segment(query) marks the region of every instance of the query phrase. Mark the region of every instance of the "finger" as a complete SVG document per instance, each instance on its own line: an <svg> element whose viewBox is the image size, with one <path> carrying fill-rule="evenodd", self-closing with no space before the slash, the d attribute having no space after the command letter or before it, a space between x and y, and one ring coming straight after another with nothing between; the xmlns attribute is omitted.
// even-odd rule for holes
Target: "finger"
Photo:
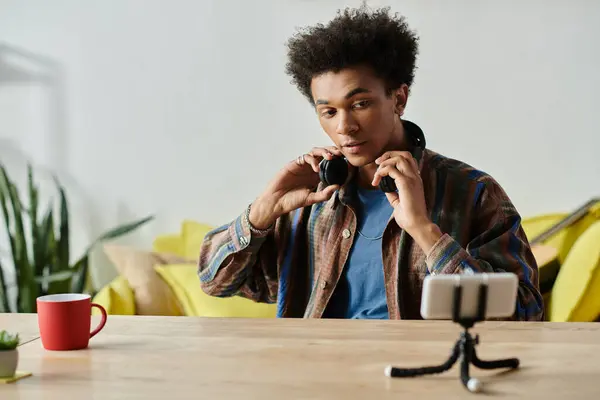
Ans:
<svg viewBox="0 0 600 400"><path fill-rule="evenodd" d="M391 206L395 208L396 206L400 204L400 198L398 193L396 192L386 192L385 194Z"/></svg>
<svg viewBox="0 0 600 400"><path fill-rule="evenodd" d="M343 156L343 154L341 150L335 146L327 146L326 149L333 154L339 156Z"/></svg>
<svg viewBox="0 0 600 400"><path fill-rule="evenodd" d="M326 159L330 160L335 156L340 156L342 155L341 151L334 146L331 146L327 147L316 147L312 149L309 153L311 155L318 157L326 158Z"/></svg>
<svg viewBox="0 0 600 400"><path fill-rule="evenodd" d="M405 158L408 160L413 167L414 172L419 175L420 175L420 168L418 162L415 158L411 153L408 153Z"/></svg>
<svg viewBox="0 0 600 400"><path fill-rule="evenodd" d="M330 160L334 157L333 156L331 152L324 148L314 147L308 154L314 157L323 158Z"/></svg>
<svg viewBox="0 0 600 400"><path fill-rule="evenodd" d="M304 159L304 155L301 155L291 161L290 162L291 165L296 167L301 167L306 163Z"/></svg>
<svg viewBox="0 0 600 400"><path fill-rule="evenodd" d="M407 151L402 151L404 152L398 152L398 156L399 156L405 159L412 167L412 171L413 171L415 175L420 175L420 169L417 161L413 155L413 154Z"/></svg>
<svg viewBox="0 0 600 400"><path fill-rule="evenodd" d="M413 158L412 154L410 152L406 151L388 151L383 154L378 158L375 161L376 164L380 164L386 160L399 156L407 158Z"/></svg>
<svg viewBox="0 0 600 400"><path fill-rule="evenodd" d="M343 154L340 149L339 149L335 146L328 146L324 147L317 147L312 149L318 151L325 153L323 154L328 153L332 155L338 156L342 156Z"/></svg>
<svg viewBox="0 0 600 400"><path fill-rule="evenodd" d="M415 179L417 175L410 171L406 172L406 166L401 162L397 162L397 164L391 163L385 166L381 167L375 172L374 177L372 183L375 186L379 185L380 182L383 177L388 176L392 177L392 179L397 180Z"/></svg>
<svg viewBox="0 0 600 400"><path fill-rule="evenodd" d="M415 164L405 157L399 156L394 157L384 161L379 165L378 169L388 166L394 166L401 172L406 175L415 178L419 173L419 172Z"/></svg>
<svg viewBox="0 0 600 400"><path fill-rule="evenodd" d="M398 187L398 182L402 182L409 178L409 177L400 172L396 167L392 165L388 165L388 166L378 169L375 174L372 182L373 186L378 186L382 178L386 176L390 176L395 182Z"/></svg>
<svg viewBox="0 0 600 400"><path fill-rule="evenodd" d="M305 154L303 157L304 161L311 166L314 171L318 173L319 171L319 160L314 156L309 154Z"/></svg>
<svg viewBox="0 0 600 400"><path fill-rule="evenodd" d="M379 157L375 160L375 163L379 165L380 164L385 161L391 158L392 156L392 152L385 152Z"/></svg>
<svg viewBox="0 0 600 400"><path fill-rule="evenodd" d="M339 185L332 185L326 187L322 190L318 192L312 192L308 195L307 200L307 205L310 205L328 200L339 187Z"/></svg>

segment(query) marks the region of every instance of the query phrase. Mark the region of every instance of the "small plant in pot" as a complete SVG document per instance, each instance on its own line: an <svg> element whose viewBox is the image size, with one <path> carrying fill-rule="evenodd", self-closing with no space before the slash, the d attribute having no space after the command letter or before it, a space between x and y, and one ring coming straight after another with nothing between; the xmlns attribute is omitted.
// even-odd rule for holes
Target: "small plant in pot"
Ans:
<svg viewBox="0 0 600 400"><path fill-rule="evenodd" d="M17 347L19 343L19 338L18 334L13 335L5 331L0 331L0 377L11 377L15 375L18 362L18 352Z"/></svg>

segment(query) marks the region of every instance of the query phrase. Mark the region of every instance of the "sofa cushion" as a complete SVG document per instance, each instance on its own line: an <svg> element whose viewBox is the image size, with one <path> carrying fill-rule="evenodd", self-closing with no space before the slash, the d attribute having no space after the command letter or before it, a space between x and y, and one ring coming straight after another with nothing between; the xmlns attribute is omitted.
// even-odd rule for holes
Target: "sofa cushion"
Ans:
<svg viewBox="0 0 600 400"><path fill-rule="evenodd" d="M134 315L136 314L134 293L124 276L117 276L115 279L101 289L94 297L92 301L97 304L101 305L106 310L107 314L114 315ZM101 315L100 311L96 308L92 308L92 315Z"/></svg>
<svg viewBox="0 0 600 400"><path fill-rule="evenodd" d="M549 320L561 322L571 321L576 322L588 322L595 321L600 315L600 267L600 221L597 221L578 237L564 261L556 279L548 304Z"/></svg>
<svg viewBox="0 0 600 400"><path fill-rule="evenodd" d="M237 296L225 298L220 298L208 295L201 289L199 279L197 273L197 265L184 262L183 264L161 265L157 265L155 268L158 273L172 289L182 305L185 315L190 316L217 317L273 318L276 316L276 305L272 304L258 303L242 297Z"/></svg>
<svg viewBox="0 0 600 400"><path fill-rule="evenodd" d="M213 229L213 227L209 225L190 220L184 220L182 224L182 233L184 257L189 260L198 260L200 249L203 241L207 233Z"/></svg>
<svg viewBox="0 0 600 400"><path fill-rule="evenodd" d="M558 252L558 259L561 264L564 261L571 248L577 239L591 224L600 219L600 204L592 207L585 216L572 225L558 232L543 243L556 249ZM549 229L569 215L569 213L557 213L553 214L546 214L523 218L522 222L522 226L527 236L529 241L531 241L540 234Z"/></svg>
<svg viewBox="0 0 600 400"><path fill-rule="evenodd" d="M127 246L112 244L105 244L104 249L107 256L114 265L120 275L126 279L134 294L136 310L136 315L147 315L178 316L183 315L183 310L176 297L164 280L156 272L153 266L184 262L181 257L174 255L142 250Z"/></svg>

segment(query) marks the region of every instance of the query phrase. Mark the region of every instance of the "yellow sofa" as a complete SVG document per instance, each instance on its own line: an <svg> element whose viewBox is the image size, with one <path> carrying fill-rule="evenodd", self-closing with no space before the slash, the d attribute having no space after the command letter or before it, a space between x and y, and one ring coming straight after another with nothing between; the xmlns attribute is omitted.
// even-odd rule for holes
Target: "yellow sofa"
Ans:
<svg viewBox="0 0 600 400"><path fill-rule="evenodd" d="M122 315L152 315L222 317L270 318L276 317L276 305L259 303L240 297L220 298L209 296L201 290L197 274L197 260L201 244L206 234L213 227L186 219L182 224L180 233L155 237L152 250L147 252L138 249L112 245L105 246L105 250L120 273L116 278L98 292L93 301L104 306L109 314ZM173 304L169 307L164 307L165 304Z"/></svg>
<svg viewBox="0 0 600 400"><path fill-rule="evenodd" d="M585 216L572 225L564 229L543 243L556 249L558 261L560 268L550 291L544 294L546 320L558 322L583 322L596 321L600 314L600 229L600 203L596 203ZM528 238L532 239L565 218L570 213L555 213L525 218L522 223ZM542 273L545 266L541 264L539 273Z"/></svg>
<svg viewBox="0 0 600 400"><path fill-rule="evenodd" d="M156 291L144 294L145 298L141 298L143 291L130 288L127 276L120 275L107 285L95 296L94 301L105 306L110 314L139 315L149 315L140 312L142 301L164 304L170 302L178 304L160 315L170 315L273 318L276 314L276 304L259 304L240 297L217 298L206 295L200 288L196 273L196 263L200 246L205 235L213 227L187 219L182 224L180 233L156 237L151 253L156 257L146 257L153 265L135 266L132 270L146 270L141 282L151 281L164 284L169 289L159 296ZM543 243L557 248L561 267L551 292L545 296L547 319L553 321L594 321L600 313L600 251L600 203L591 212L575 224ZM568 213L555 213L524 218L522 223L527 236L531 238L563 219ZM133 249L128 251L141 251Z"/></svg>

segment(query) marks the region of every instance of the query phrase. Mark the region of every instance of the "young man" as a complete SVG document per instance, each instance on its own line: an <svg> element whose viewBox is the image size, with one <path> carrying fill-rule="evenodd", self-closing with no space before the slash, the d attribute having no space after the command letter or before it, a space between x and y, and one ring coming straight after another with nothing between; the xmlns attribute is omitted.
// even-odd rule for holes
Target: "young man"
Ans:
<svg viewBox="0 0 600 400"><path fill-rule="evenodd" d="M513 318L519 320L541 320L543 315L543 302L539 291L537 265L521 226L519 214L499 184L489 175L470 166L427 149L415 160L412 139L424 135L416 124L402 119L414 75L418 39L401 18L384 9L372 12L362 8L342 11L326 26L318 25L300 32L288 42L289 60L286 70L314 108L322 127L334 145L326 148L315 148L285 165L253 203L232 222L214 230L206 236L199 258L199 276L202 289L208 294L221 297L238 295L262 302L277 303L279 317L419 319L423 278L428 274L508 271L520 277L517 304ZM351 173L343 186L320 184L319 161L342 156L346 158ZM387 193L379 189L379 182L386 176L393 178L398 191Z"/></svg>

